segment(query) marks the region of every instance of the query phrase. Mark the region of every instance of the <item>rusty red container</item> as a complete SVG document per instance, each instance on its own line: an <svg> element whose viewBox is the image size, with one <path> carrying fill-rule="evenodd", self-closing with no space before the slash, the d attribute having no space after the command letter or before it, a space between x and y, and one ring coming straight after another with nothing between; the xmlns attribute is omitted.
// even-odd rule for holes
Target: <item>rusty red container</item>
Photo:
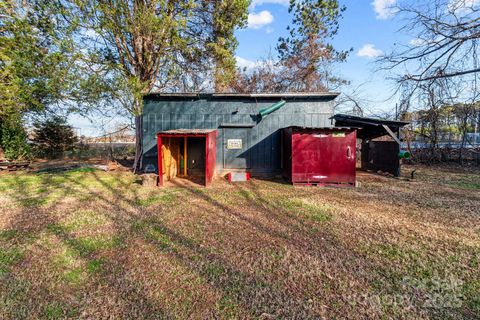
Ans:
<svg viewBox="0 0 480 320"><path fill-rule="evenodd" d="M356 176L356 130L349 128L312 128L290 127L284 129L282 134L283 144L283 175L295 185L322 185L355 186Z"/></svg>

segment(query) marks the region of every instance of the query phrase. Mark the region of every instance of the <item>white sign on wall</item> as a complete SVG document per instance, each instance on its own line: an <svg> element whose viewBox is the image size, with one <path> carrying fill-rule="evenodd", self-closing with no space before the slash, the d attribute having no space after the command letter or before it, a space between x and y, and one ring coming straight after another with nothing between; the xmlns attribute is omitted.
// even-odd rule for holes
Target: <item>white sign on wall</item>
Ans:
<svg viewBox="0 0 480 320"><path fill-rule="evenodd" d="M242 149L242 139L227 139L227 149Z"/></svg>

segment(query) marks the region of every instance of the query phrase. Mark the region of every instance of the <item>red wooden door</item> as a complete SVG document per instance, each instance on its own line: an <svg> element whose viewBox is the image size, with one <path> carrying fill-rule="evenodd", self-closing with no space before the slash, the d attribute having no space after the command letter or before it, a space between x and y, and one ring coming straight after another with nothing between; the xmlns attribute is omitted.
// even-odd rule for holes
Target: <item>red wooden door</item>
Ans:
<svg viewBox="0 0 480 320"><path fill-rule="evenodd" d="M356 144L356 131L316 130L313 131L302 131L294 133L292 137L292 182L303 183L308 183L312 182L316 183L335 184L344 183L355 184Z"/></svg>
<svg viewBox="0 0 480 320"><path fill-rule="evenodd" d="M159 186L163 186L164 185L163 176L163 168L162 164L163 164L162 144L162 137L159 135L157 135L157 150L158 154L157 158L158 168L158 173L159 177L158 184Z"/></svg>
<svg viewBox="0 0 480 320"><path fill-rule="evenodd" d="M216 158L216 143L217 131L213 131L206 136L206 150L205 173L205 186L207 186L212 182L214 174L215 174Z"/></svg>

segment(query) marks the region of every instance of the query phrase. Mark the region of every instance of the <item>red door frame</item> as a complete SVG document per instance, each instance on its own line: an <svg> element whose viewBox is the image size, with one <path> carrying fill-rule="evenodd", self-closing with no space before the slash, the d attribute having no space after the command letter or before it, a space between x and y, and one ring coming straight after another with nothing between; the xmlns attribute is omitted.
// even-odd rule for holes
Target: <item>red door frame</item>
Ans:
<svg viewBox="0 0 480 320"><path fill-rule="evenodd" d="M190 137L205 138L205 186L208 186L212 181L215 173L216 159L216 139L218 134L218 130L215 130L208 133L157 133L157 150L158 154L157 158L158 164L158 173L159 177L158 186L164 186L163 176L162 171L163 173L162 157L163 159L162 148L162 138L188 138Z"/></svg>

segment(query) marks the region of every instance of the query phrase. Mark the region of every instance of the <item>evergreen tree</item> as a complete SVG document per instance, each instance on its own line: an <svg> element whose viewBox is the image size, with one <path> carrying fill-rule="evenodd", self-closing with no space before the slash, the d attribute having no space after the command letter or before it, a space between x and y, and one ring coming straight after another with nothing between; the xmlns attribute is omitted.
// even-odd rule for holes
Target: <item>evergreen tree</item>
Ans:
<svg viewBox="0 0 480 320"><path fill-rule="evenodd" d="M329 74L329 68L333 62L340 62L345 61L349 51L336 51L329 41L337 34L339 27L339 22L346 7L340 5L338 0L290 0L289 12L293 14L292 24L288 28L289 36L280 38L277 47L281 65L285 74L283 80L292 91L325 91L332 82L340 81Z"/></svg>
<svg viewBox="0 0 480 320"><path fill-rule="evenodd" d="M223 92L229 89L235 77L236 69L235 51L238 45L238 42L234 34L235 30L246 26L248 12L249 0L205 0L205 8L207 8L211 17L208 22L211 26L211 34L209 43L207 44L213 56L214 64L214 88L216 92Z"/></svg>
<svg viewBox="0 0 480 320"><path fill-rule="evenodd" d="M52 156L63 154L64 151L68 151L73 149L78 139L73 130L73 129L64 118L56 116L52 117L40 122L36 122L34 125L35 128L33 134L33 142L38 149L45 155Z"/></svg>

